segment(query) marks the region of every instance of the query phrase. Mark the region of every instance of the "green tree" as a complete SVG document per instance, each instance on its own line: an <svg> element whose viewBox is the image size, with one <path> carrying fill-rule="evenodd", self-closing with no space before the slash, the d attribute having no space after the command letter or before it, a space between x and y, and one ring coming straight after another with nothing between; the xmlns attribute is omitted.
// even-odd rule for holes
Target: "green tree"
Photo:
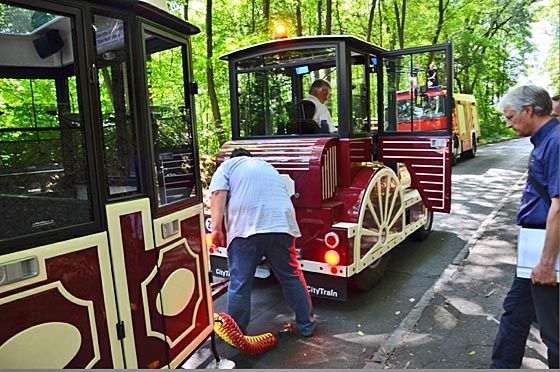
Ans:
<svg viewBox="0 0 560 372"><path fill-rule="evenodd" d="M455 86L457 92L475 94L481 108L482 129L488 134L504 131L492 104L527 72L526 59L533 47L529 39L531 24L536 18L534 7L536 0L483 0L476 2L465 0L427 2L418 0L299 0L295 2L286 0L264 0L260 2L253 0L238 0L233 7L231 1L213 0L210 5L211 11L190 8L190 22L199 25L212 23L213 55L199 53L207 48L209 32L193 36L195 77L201 88L201 93L197 97L197 112L203 153L216 154L222 139L216 140L217 136L230 137L229 96L229 86L227 74L227 63L215 57L263 41L273 39L272 26L279 21L286 23L290 30L290 36L299 36L329 34L350 34L369 41L386 49L427 45L449 41L454 44L455 66ZM556 27L555 43L546 65L554 84L558 87L558 27ZM213 83L220 116L223 123L223 129L217 119L217 112L212 100L211 85L206 66L213 66ZM552 4L542 17L548 18L557 23L558 0L552 0ZM172 0L179 4L187 4L187 0Z"/></svg>

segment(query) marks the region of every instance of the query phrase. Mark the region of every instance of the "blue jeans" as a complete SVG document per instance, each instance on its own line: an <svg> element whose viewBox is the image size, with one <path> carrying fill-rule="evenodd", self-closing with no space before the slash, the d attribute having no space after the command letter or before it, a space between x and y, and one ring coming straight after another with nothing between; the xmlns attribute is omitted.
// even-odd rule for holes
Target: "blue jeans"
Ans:
<svg viewBox="0 0 560 372"><path fill-rule="evenodd" d="M520 369L524 354L526 343L533 320L537 320L542 340L548 348L548 362L549 368L559 369L559 285L554 286L547 286L533 285L530 279L519 278L515 277L510 290L505 298L503 306L505 311L501 317L493 349L491 369Z"/></svg>
<svg viewBox="0 0 560 372"><path fill-rule="evenodd" d="M316 322L313 315L312 303L303 274L299 267L295 247L295 238L288 234L280 233L254 234L247 238L235 238L228 247L228 267L230 274L230 280L228 294L228 314L233 318L244 333L250 321L251 303L251 295L255 271L263 256L267 258L282 288L285 300L295 314L297 327L300 333L305 336L310 336L313 332Z"/></svg>

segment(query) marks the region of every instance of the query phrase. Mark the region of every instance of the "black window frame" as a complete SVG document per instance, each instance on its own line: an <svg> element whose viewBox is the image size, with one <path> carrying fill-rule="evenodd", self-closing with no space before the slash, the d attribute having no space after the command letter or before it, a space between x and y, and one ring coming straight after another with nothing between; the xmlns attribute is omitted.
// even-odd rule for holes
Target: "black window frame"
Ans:
<svg viewBox="0 0 560 372"><path fill-rule="evenodd" d="M174 41L181 45L182 51L185 107L189 108L188 118L191 122L190 126L193 151L194 180L196 193L190 197L175 203L159 206L157 199L158 191L156 183L158 177L156 167L156 154L154 153L153 142L154 135L151 126L151 119L148 110L141 110L142 118L141 122L149 124L142 128L139 133L141 141L145 142L140 146L146 153L146 173L146 191L150 196L152 210L155 218L198 204L202 203L202 185L200 177L200 169L198 149L198 140L194 96L198 92L194 78L191 53L192 49L191 41L187 36L160 24L156 24L145 18L139 18L135 34L138 45L137 51L141 57L137 60L146 61L147 55L144 40L144 33L148 32ZM138 66L137 77L138 87L146 87L138 90L139 107L149 107L149 96L145 64Z"/></svg>
<svg viewBox="0 0 560 372"><path fill-rule="evenodd" d="M74 32L72 36L75 64L79 73L76 77L79 104L82 108L82 113L85 153L87 167L88 183L90 193L92 219L88 222L75 225L71 225L35 233L21 235L0 241L0 254L6 254L65 240L95 233L101 231L104 223L104 218L102 212L102 203L99 196L97 168L94 148L96 147L91 114L91 99L88 76L89 66L88 68L87 46L84 36L84 26L87 22L84 17L83 8L76 6L71 6L60 4L45 3L44 1L31 0L27 1L3 1L7 5L56 14L70 18ZM17 68L0 68L0 76L7 77L31 78L44 75L39 70L31 67Z"/></svg>

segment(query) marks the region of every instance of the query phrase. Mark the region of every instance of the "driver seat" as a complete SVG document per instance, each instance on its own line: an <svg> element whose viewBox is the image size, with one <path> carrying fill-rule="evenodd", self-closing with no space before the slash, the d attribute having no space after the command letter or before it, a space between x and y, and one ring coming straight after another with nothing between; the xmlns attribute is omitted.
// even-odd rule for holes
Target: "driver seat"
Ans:
<svg viewBox="0 0 560 372"><path fill-rule="evenodd" d="M300 127L300 134L316 134L320 133L320 127L318 123L313 119L316 109L315 105L313 102L306 100L302 100L300 103L300 115L301 119L299 123Z"/></svg>

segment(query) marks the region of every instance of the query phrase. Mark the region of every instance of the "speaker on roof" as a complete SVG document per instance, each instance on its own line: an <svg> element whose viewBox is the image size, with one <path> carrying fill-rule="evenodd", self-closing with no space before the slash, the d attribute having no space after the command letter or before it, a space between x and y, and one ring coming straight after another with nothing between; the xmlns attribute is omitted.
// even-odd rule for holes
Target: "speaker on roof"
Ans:
<svg viewBox="0 0 560 372"><path fill-rule="evenodd" d="M36 50L39 56L43 59L48 57L59 51L64 47L64 43L60 35L58 30L49 30L48 32L33 41Z"/></svg>

